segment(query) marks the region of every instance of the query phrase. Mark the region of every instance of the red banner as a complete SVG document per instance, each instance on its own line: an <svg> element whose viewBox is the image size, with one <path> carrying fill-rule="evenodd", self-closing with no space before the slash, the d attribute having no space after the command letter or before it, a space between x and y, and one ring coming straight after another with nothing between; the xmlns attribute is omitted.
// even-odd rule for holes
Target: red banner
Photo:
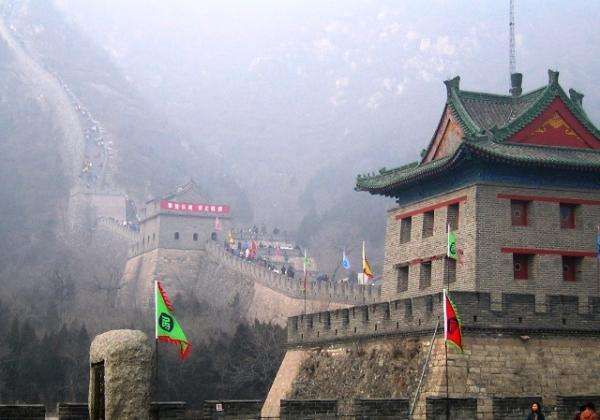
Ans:
<svg viewBox="0 0 600 420"><path fill-rule="evenodd" d="M230 208L228 205L214 204L183 203L165 200L161 200L160 205L161 209L184 212L200 213L209 214L229 214Z"/></svg>
<svg viewBox="0 0 600 420"><path fill-rule="evenodd" d="M462 342L462 335L460 321L458 313L453 303L449 297L446 290L443 290L444 304L444 335L446 341L456 346L461 352L463 351Z"/></svg>

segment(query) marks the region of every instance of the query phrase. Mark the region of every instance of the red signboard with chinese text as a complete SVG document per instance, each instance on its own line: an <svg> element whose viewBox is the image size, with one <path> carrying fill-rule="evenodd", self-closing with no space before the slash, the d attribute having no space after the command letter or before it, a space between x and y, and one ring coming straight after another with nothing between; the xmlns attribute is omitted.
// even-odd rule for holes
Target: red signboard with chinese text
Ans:
<svg viewBox="0 0 600 420"><path fill-rule="evenodd" d="M195 213L217 215L229 215L230 208L228 205L216 204L183 203L166 200L161 200L160 204L160 208L166 210L170 210L174 211Z"/></svg>

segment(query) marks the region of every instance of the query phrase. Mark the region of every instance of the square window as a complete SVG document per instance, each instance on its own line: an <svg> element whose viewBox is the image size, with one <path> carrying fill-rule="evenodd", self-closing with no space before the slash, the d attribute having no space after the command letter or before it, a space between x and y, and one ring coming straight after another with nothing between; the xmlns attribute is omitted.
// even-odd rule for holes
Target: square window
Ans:
<svg viewBox="0 0 600 420"><path fill-rule="evenodd" d="M341 314L342 324L343 326L347 326L349 323L349 310L347 309L342 309Z"/></svg>
<svg viewBox="0 0 600 420"><path fill-rule="evenodd" d="M424 213L423 214L423 225L422 236L423 238L430 237L433 235L434 225L434 211L429 211Z"/></svg>
<svg viewBox="0 0 600 420"><path fill-rule="evenodd" d="M411 235L412 219L411 217L408 217L401 219L401 223L400 242L403 243L409 242L411 239Z"/></svg>
<svg viewBox="0 0 600 420"><path fill-rule="evenodd" d="M326 312L325 315L324 323L325 329L330 329L331 327L331 314L330 312Z"/></svg>
<svg viewBox="0 0 600 420"><path fill-rule="evenodd" d="M446 257L445 260L445 272L446 270L445 276L446 280L448 283L452 283L456 281L456 261L455 259Z"/></svg>
<svg viewBox="0 0 600 420"><path fill-rule="evenodd" d="M513 262L514 280L527 280L529 277L529 267L531 256L526 254L513 254Z"/></svg>
<svg viewBox="0 0 600 420"><path fill-rule="evenodd" d="M425 262L421 263L420 270L420 280L419 287L422 289L429 287L431 284L432 265L431 261L427 261L429 262Z"/></svg>
<svg viewBox="0 0 600 420"><path fill-rule="evenodd" d="M409 269L409 265L404 265L402 266L398 266L396 267L397 271L397 292L403 292L408 290Z"/></svg>
<svg viewBox="0 0 600 420"><path fill-rule="evenodd" d="M578 280L578 275L580 271L581 263L581 257L563 256L562 258L563 280L569 282L574 282Z"/></svg>
<svg viewBox="0 0 600 420"><path fill-rule="evenodd" d="M560 209L560 225L561 229L575 229L575 217L576 205L570 204L560 203L559 207Z"/></svg>
<svg viewBox="0 0 600 420"><path fill-rule="evenodd" d="M528 222L527 214L528 206L528 202L519 200L511 200L511 221L513 226L527 226Z"/></svg>
<svg viewBox="0 0 600 420"><path fill-rule="evenodd" d="M412 300L409 299L405 301L405 317L408 318L412 318L413 314L412 304Z"/></svg>
<svg viewBox="0 0 600 420"><path fill-rule="evenodd" d="M412 300L408 299L404 301L404 316L407 318L412 318Z"/></svg>
<svg viewBox="0 0 600 420"><path fill-rule="evenodd" d="M428 313L432 313L433 311L433 296L429 295L425 297L426 309L426 310Z"/></svg>
<svg viewBox="0 0 600 420"><path fill-rule="evenodd" d="M448 206L447 215L447 225L449 225L451 230L457 230L459 226L459 204L457 203Z"/></svg>

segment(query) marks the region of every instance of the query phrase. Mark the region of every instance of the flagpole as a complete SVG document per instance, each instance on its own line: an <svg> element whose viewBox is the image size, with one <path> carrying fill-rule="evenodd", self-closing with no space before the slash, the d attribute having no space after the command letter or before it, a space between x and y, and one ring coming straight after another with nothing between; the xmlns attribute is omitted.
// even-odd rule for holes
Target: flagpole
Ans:
<svg viewBox="0 0 600 420"><path fill-rule="evenodd" d="M154 287L155 307L154 315L155 337L155 395L158 401L159 394L158 390L159 386L158 373L159 375L159 369L158 362L159 364L158 351L158 328L156 316L158 308L157 294L158 292L158 281L155 281Z"/></svg>
<svg viewBox="0 0 600 420"><path fill-rule="evenodd" d="M597 244L597 253L596 257L597 267L597 291L599 298L600 296L600 225L598 225L597 228L597 236L596 240Z"/></svg>
<svg viewBox="0 0 600 420"><path fill-rule="evenodd" d="M449 420L450 417L449 412L449 385L448 362L448 357L447 334L447 327L448 327L446 318L447 314L446 309L446 289L443 289L443 307L444 315L443 313L444 319L444 337L445 359L445 368L446 390L446 420Z"/></svg>
<svg viewBox="0 0 600 420"><path fill-rule="evenodd" d="M445 280L444 282L446 287L443 290L443 303L444 329L445 333L444 336L445 358L445 368L446 390L446 420L449 420L450 416L449 409L449 385L448 362L448 357L447 334L447 327L448 327L446 318L447 316L446 305L446 301L447 297L446 294L449 289L449 276L448 269L449 265L448 262L449 258L448 251L444 260L445 264L445 270L444 274ZM449 238L450 232L450 225L451 224L447 223L447 235Z"/></svg>
<svg viewBox="0 0 600 420"><path fill-rule="evenodd" d="M305 316L307 312L307 273L306 269L307 259L307 251L305 247L304 254L303 266L304 276L304 312Z"/></svg>

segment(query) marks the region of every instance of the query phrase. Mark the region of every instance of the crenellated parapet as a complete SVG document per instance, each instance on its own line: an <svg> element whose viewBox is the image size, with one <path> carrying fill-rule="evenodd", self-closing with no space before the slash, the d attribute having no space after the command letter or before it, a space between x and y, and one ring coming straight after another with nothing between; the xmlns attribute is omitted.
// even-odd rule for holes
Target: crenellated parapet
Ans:
<svg viewBox="0 0 600 420"><path fill-rule="evenodd" d="M304 281L301 277L297 278L292 278L273 271L251 261L242 259L228 252L224 248L214 241L207 241L205 250L214 258L234 270L248 276L260 284L294 299L305 299ZM306 287L306 300L312 300L353 305L377 302L381 300L381 286L357 285L342 283L323 282L319 283L307 282Z"/></svg>
<svg viewBox="0 0 600 420"><path fill-rule="evenodd" d="M541 312L534 295L503 293L501 305L495 304L491 302L489 293L466 292L452 292L452 298L458 308L464 332L473 332L535 334L585 334L600 335L600 298L593 298L581 305L578 296L548 295L545 310ZM442 294L438 293L415 298L368 304L330 311L295 316L288 318L288 346L303 346L392 335L410 335L429 334L434 330L442 312Z"/></svg>
<svg viewBox="0 0 600 420"><path fill-rule="evenodd" d="M106 228L113 233L125 239L130 243L134 243L138 241L140 236L139 232L134 230L126 224L124 226L123 222L110 217L98 217L97 222L98 225ZM132 256L131 253L130 251L130 256Z"/></svg>

